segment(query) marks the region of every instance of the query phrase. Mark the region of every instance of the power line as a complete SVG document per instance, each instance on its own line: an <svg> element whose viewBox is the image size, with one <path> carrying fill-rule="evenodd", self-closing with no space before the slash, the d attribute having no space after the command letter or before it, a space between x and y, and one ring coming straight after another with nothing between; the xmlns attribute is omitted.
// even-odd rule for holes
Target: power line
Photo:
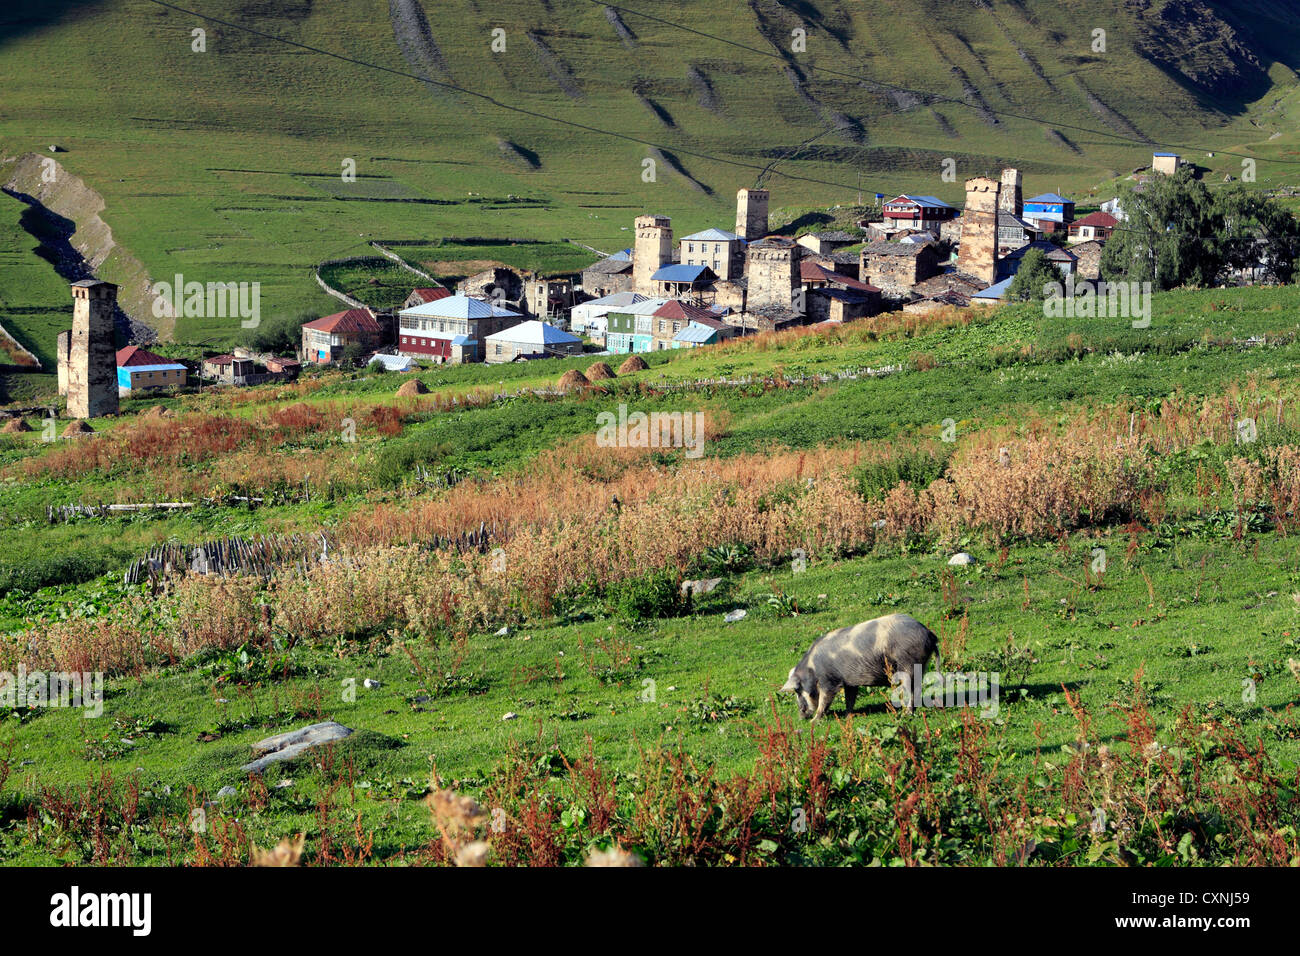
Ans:
<svg viewBox="0 0 1300 956"><path fill-rule="evenodd" d="M499 109L596 134L633 142L669 153L679 153L712 162L760 171L765 167L694 150L661 144L647 139L546 114L523 107L501 102L490 95L461 86L352 57L189 9L161 0L147 0L147 2L223 26L338 60L356 66L376 70L438 87L486 102ZM847 184L776 171L772 173L788 179L852 191L858 188Z"/></svg>
<svg viewBox="0 0 1300 956"><path fill-rule="evenodd" d="M1264 159L1235 151L1204 147L1166 143L1133 137L1114 132L1062 123L973 103L934 91L905 87L872 79L865 76L811 64L799 64L806 70L882 86L897 92L926 97L1001 116L1025 120L1049 127L1105 136L1145 147L1162 146L1189 151L1219 152L1228 155L1286 164L1300 164L1300 160ZM762 56L788 62L787 57L780 53L751 46L729 38L699 30L665 18L600 0L588 0L594 4L613 9L622 14L629 14ZM1070 75L1080 70L1071 70L1051 78Z"/></svg>

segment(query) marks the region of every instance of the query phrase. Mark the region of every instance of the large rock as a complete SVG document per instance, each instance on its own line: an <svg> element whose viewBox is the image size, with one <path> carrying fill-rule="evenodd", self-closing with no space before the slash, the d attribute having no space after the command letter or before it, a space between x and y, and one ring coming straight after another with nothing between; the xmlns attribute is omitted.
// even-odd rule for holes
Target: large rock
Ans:
<svg viewBox="0 0 1300 956"><path fill-rule="evenodd" d="M243 772L260 774L267 766L295 758L311 748L347 737L354 732L350 729L334 721L326 721L267 738L253 745L253 754L261 756L240 768Z"/></svg>

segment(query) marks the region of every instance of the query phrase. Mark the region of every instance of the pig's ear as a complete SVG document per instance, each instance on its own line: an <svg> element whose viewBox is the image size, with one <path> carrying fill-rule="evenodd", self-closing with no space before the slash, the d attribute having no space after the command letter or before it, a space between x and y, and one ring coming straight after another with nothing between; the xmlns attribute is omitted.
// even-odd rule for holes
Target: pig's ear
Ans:
<svg viewBox="0 0 1300 956"><path fill-rule="evenodd" d="M792 668L788 676L786 683L781 687L779 692L786 693L794 693L797 689L797 685L795 679L795 668Z"/></svg>

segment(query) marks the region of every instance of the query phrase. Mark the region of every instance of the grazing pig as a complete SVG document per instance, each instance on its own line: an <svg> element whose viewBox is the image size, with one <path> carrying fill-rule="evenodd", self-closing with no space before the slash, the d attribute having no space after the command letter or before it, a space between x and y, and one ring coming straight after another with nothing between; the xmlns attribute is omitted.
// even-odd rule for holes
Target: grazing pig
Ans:
<svg viewBox="0 0 1300 956"><path fill-rule="evenodd" d="M851 626L830 631L816 641L789 675L781 691L795 694L801 716L806 719L822 717L840 688L844 687L847 712L852 712L859 686L890 686L893 674L908 690L908 710L912 712L914 665L924 668L929 658L937 652L937 638L930 630L908 614L892 614Z"/></svg>

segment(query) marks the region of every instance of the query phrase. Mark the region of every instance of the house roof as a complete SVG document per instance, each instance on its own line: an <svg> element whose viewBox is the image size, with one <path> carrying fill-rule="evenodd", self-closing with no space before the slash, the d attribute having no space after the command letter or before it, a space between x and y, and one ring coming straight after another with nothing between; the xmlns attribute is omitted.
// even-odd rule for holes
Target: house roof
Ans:
<svg viewBox="0 0 1300 956"><path fill-rule="evenodd" d="M461 319L481 319L485 318L519 316L516 312L478 299L463 295L453 295L432 302L428 302L408 309L401 310L399 314L403 316L452 318Z"/></svg>
<svg viewBox="0 0 1300 956"><path fill-rule="evenodd" d="M700 232L682 237L682 241L713 241L718 242L739 240L741 237L737 234L716 228L711 228Z"/></svg>
<svg viewBox="0 0 1300 956"><path fill-rule="evenodd" d="M1068 250L1058 247L1052 243L1045 240L1032 242L1013 251L1004 256L1003 260L1021 259L1031 250L1036 249L1042 252L1049 261L1062 261L1071 262L1077 260L1077 256Z"/></svg>
<svg viewBox="0 0 1300 956"><path fill-rule="evenodd" d="M691 283L699 281L706 281L715 276L708 267L701 265L687 265L677 264L660 268L651 277L652 281Z"/></svg>
<svg viewBox="0 0 1300 956"><path fill-rule="evenodd" d="M1072 231L1081 226L1089 226L1101 228L1112 228L1118 224L1119 220L1108 213L1102 211L1098 211L1075 221L1069 225Z"/></svg>
<svg viewBox="0 0 1300 956"><path fill-rule="evenodd" d="M673 337L673 341L700 344L707 343L717 335L719 328L696 322L691 322L676 333Z"/></svg>
<svg viewBox="0 0 1300 956"><path fill-rule="evenodd" d="M1041 231L1021 218L1001 210L998 215L998 227L1003 228L1019 227L1031 232Z"/></svg>
<svg viewBox="0 0 1300 956"><path fill-rule="evenodd" d="M590 311L593 307L598 308L616 307L634 304L645 300L646 297L634 292L617 292L593 299L574 307L573 311Z"/></svg>
<svg viewBox="0 0 1300 956"><path fill-rule="evenodd" d="M915 256L925 249L930 248L930 242L917 243L913 242L893 242L886 240L876 240L864 246L863 251L866 255L903 256Z"/></svg>
<svg viewBox="0 0 1300 956"><path fill-rule="evenodd" d="M144 372L164 371L185 370L185 366L178 363L169 363L164 361L160 363L155 364L124 366L119 366L119 371L124 370L129 374Z"/></svg>
<svg viewBox="0 0 1300 956"><path fill-rule="evenodd" d="M829 270L817 263L804 260L800 262L801 280L806 281L823 281L830 282L845 286L847 288L864 292L873 291L882 291L867 283L846 275Z"/></svg>
<svg viewBox="0 0 1300 956"><path fill-rule="evenodd" d="M117 351L116 356L117 367L140 366L166 366L170 367L176 364L164 358L137 346L131 345Z"/></svg>
<svg viewBox="0 0 1300 956"><path fill-rule="evenodd" d="M632 269L632 263L630 258L620 258L616 256L612 256L605 259L598 261L587 267L584 271L604 275L615 275Z"/></svg>
<svg viewBox="0 0 1300 956"><path fill-rule="evenodd" d="M632 250L630 247L611 255L609 259L614 260L632 262Z"/></svg>
<svg viewBox="0 0 1300 956"><path fill-rule="evenodd" d="M1174 153L1170 152L1154 152L1152 156L1159 157L1178 157L1179 154Z"/></svg>
<svg viewBox="0 0 1300 956"><path fill-rule="evenodd" d="M711 322L716 321L708 309L695 306L676 300L669 300L651 314L655 317L673 319L685 319L691 321L706 321Z"/></svg>
<svg viewBox="0 0 1300 956"><path fill-rule="evenodd" d="M808 294L821 296L849 303L865 303L870 301L870 297L866 292L854 289L847 290L831 288L822 288L813 290Z"/></svg>
<svg viewBox="0 0 1300 956"><path fill-rule="evenodd" d="M420 287L412 290L412 295L419 295L426 303L432 301L449 297L453 294L452 290L445 287Z"/></svg>
<svg viewBox="0 0 1300 956"><path fill-rule="evenodd" d="M1013 281L1014 277L1008 277L982 290L973 294L970 298L977 299L992 299L999 300L1004 298L1010 286Z"/></svg>
<svg viewBox="0 0 1300 956"><path fill-rule="evenodd" d="M1054 193L1046 193L1024 200L1025 203L1034 203L1053 204L1072 203L1072 200Z"/></svg>
<svg viewBox="0 0 1300 956"><path fill-rule="evenodd" d="M375 353L370 359L367 365L378 360L388 371L402 371L416 366L415 360L407 356L385 354L381 353Z"/></svg>
<svg viewBox="0 0 1300 956"><path fill-rule="evenodd" d="M303 328L334 334L364 332L376 333L381 331L381 326L367 308L353 308L303 324Z"/></svg>
<svg viewBox="0 0 1300 956"><path fill-rule="evenodd" d="M894 199L887 202L883 205L891 205L903 202L911 202L924 207L930 208L953 209L954 207L932 196L909 195L905 194L899 196Z"/></svg>
<svg viewBox="0 0 1300 956"><path fill-rule="evenodd" d="M581 339L539 320L529 320L486 337L487 341L499 341L533 345L570 345L580 343Z"/></svg>
<svg viewBox="0 0 1300 956"><path fill-rule="evenodd" d="M208 357L203 359L204 364L208 364L221 366L233 364L236 359L232 354L224 354Z"/></svg>

